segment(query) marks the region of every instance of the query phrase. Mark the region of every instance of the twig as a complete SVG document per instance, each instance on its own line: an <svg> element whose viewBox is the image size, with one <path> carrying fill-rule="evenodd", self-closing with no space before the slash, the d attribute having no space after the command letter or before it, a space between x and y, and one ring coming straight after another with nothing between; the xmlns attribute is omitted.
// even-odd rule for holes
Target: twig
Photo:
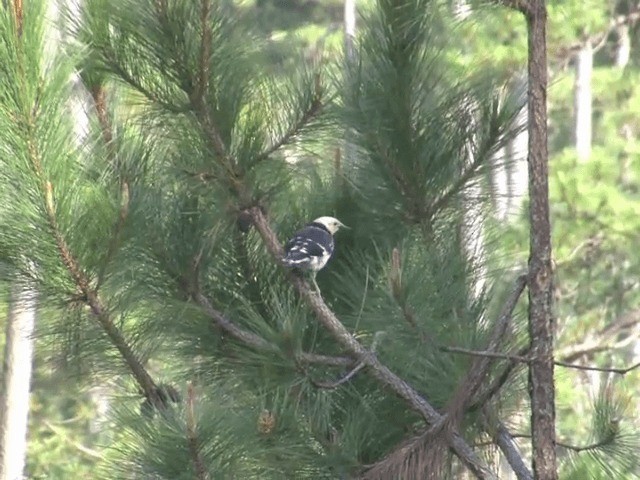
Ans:
<svg viewBox="0 0 640 480"><path fill-rule="evenodd" d="M561 64L568 58L570 58L584 46L585 42L590 42L594 47L594 52L602 48L606 43L606 41L611 32L624 25L630 25L640 20L640 10L636 9L626 14L620 15L611 18L605 30L583 38L582 40L560 49L554 58Z"/></svg>
<svg viewBox="0 0 640 480"><path fill-rule="evenodd" d="M566 348L559 350L556 354L562 361L571 363L584 355L590 355L594 353L622 348L636 340L639 332L632 331L627 337L622 340L611 343L606 343L616 337L622 331L626 329L632 329L637 330L640 320L640 309L636 309L622 315L595 334L595 338L580 344L570 346Z"/></svg>
<svg viewBox="0 0 640 480"><path fill-rule="evenodd" d="M554 364L562 367L581 370L590 371L594 371L612 373L623 375L623 376L632 371L640 367L640 362L626 368L609 368L601 367L585 366L559 361L555 361Z"/></svg>
<svg viewBox="0 0 640 480"><path fill-rule="evenodd" d="M511 375L516 366L522 363L516 360L510 360L502 372L496 376L489 386L479 393L472 404L468 406L468 410L473 411L486 405L489 400L495 396L506 383ZM517 355L521 357L526 357L529 352L529 347L525 347L519 351Z"/></svg>
<svg viewBox="0 0 640 480"><path fill-rule="evenodd" d="M582 446L569 444L569 443L559 441L555 443L559 447L573 451L578 453L586 451L595 450L604 446L611 444L614 439L615 435L611 434L606 437L596 442ZM530 439L532 435L523 433L521 434L513 434L511 438L523 438ZM617 423L617 420L613 420L612 423Z"/></svg>
<svg viewBox="0 0 640 480"><path fill-rule="evenodd" d="M69 444L82 453L86 455L91 458L100 460L103 459L103 455L99 452L95 450L85 446L78 442L71 439L64 430L56 426L49 421L45 420L43 423L45 427L52 431L53 433L62 438L65 442Z"/></svg>
<svg viewBox="0 0 640 480"><path fill-rule="evenodd" d="M516 362L531 364L537 361L535 357L507 354L485 351L476 351L458 347L449 347L441 346L440 350L453 353L458 353L466 355L490 358L497 358L510 360ZM559 361L553 361L554 365L562 367L580 370L613 373L624 375L640 367L640 362L625 368L603 367L588 366Z"/></svg>
<svg viewBox="0 0 640 480"><path fill-rule="evenodd" d="M412 387L378 360L376 356L356 340L338 319L319 294L309 286L305 280L296 275L289 275L290 280L300 295L314 312L317 319L350 354L360 362L366 365L377 380L402 398L416 411L420 413L429 425L433 426L441 423L444 417ZM464 439L458 433L452 433L448 440L450 446L463 463L480 479L496 479L495 475L476 455ZM268 250L275 259L280 263L283 254L281 245L260 208L252 208L250 212L255 226L262 238Z"/></svg>
<svg viewBox="0 0 640 480"><path fill-rule="evenodd" d="M511 360L517 362L526 363L530 363L535 360L531 357L527 357L518 355L487 351L478 351L460 347L440 346L439 350L452 353L457 353L465 355L479 357Z"/></svg>
<svg viewBox="0 0 640 480"><path fill-rule="evenodd" d="M210 24L211 0L201 0L201 7L200 24L201 34L200 57L197 84L197 96L201 98L203 97L207 90L209 82L209 76L211 57L211 28Z"/></svg>
<svg viewBox="0 0 640 480"><path fill-rule="evenodd" d="M210 476L206 469L201 455L195 416L195 390L192 383L189 383L187 389L186 419L188 443L189 450L194 467L197 480L209 480Z"/></svg>
<svg viewBox="0 0 640 480"><path fill-rule="evenodd" d="M346 374L337 380L333 382L327 382L317 381L310 378L311 383L317 388L326 389L334 389L345 383L349 381L361 370L365 367L365 363L359 363L358 365Z"/></svg>

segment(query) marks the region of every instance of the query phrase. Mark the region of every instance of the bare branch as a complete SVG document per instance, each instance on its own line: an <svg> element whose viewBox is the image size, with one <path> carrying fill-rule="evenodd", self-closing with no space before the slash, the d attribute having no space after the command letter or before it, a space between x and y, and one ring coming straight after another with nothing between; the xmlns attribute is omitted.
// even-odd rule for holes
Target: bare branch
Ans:
<svg viewBox="0 0 640 480"><path fill-rule="evenodd" d="M496 358L510 360L513 362L518 362L530 364L535 363L537 359L534 357L501 353L486 351L478 351L457 347L439 347L440 350L453 353L458 353L466 355L489 358ZM624 368L604 367L599 367L575 364L561 361L553 361L554 365L567 368L589 371L595 371L620 374L624 375L640 367L640 362L628 367Z"/></svg>
<svg viewBox="0 0 640 480"><path fill-rule="evenodd" d="M526 357L517 355L488 351L480 351L457 347L442 346L438 348L442 351L453 353L459 353L465 355L485 358L504 359L524 363L530 363L534 360L530 357Z"/></svg>
<svg viewBox="0 0 640 480"><path fill-rule="evenodd" d="M632 25L640 19L640 9L636 9L625 14L612 17L609 22L606 28L602 31L586 36L579 41L571 44L560 49L555 56L555 60L562 64L575 55L583 46L587 42L591 43L594 47L594 52L599 50L604 46L609 35L618 28L624 25Z"/></svg>
<svg viewBox="0 0 640 480"><path fill-rule="evenodd" d="M626 368L612 368L600 367L586 366L559 361L555 361L554 364L562 367L580 370L591 371L595 371L620 374L624 376L628 373L636 369L640 368L640 362Z"/></svg>
<svg viewBox="0 0 640 480"><path fill-rule="evenodd" d="M559 447L579 453L586 451L596 450L605 446L609 445L614 441L616 433L616 429L619 423L619 419L614 419L612 422L612 432L604 438L596 442L582 446L570 444L566 442L559 441L555 443ZM520 433L522 434L513 434L511 438L531 438L530 434Z"/></svg>
<svg viewBox="0 0 640 480"><path fill-rule="evenodd" d="M565 362L571 363L583 356L590 356L595 353L623 348L637 340L640 335L640 309L634 309L624 314L594 334L582 343L570 345L565 348L561 349L556 353L556 357ZM620 340L616 340L620 333L628 329L631 330L627 336Z"/></svg>
<svg viewBox="0 0 640 480"><path fill-rule="evenodd" d="M494 428L489 421L486 412L483 416L484 429L489 432L493 431L492 436L493 440L498 446L504 455L519 480L533 480L533 475L523 460L522 456L506 426L500 421L497 422L497 428Z"/></svg>
<svg viewBox="0 0 640 480"><path fill-rule="evenodd" d="M314 380L310 378L311 383L317 388L326 389L334 389L345 383L349 381L361 370L365 367L365 363L359 363L358 365L346 374L337 380L332 382L323 382Z"/></svg>

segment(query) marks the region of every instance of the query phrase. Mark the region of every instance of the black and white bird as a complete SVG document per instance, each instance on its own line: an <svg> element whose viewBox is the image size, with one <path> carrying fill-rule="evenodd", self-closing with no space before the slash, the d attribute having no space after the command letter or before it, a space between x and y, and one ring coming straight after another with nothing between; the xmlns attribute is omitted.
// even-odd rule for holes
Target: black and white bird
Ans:
<svg viewBox="0 0 640 480"><path fill-rule="evenodd" d="M334 217L324 216L316 219L295 233L291 239L285 244L283 262L285 266L311 272L313 284L319 290L315 280L315 274L325 266L333 254L335 245L333 235L341 228L348 228Z"/></svg>

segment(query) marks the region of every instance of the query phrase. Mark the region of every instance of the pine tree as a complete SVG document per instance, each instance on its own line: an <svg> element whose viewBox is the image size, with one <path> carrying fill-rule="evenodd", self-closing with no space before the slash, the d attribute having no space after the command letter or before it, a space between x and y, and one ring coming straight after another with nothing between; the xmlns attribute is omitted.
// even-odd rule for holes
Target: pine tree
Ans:
<svg viewBox="0 0 640 480"><path fill-rule="evenodd" d="M428 0L379 0L363 20L355 48L356 58L337 65L301 62L295 71L275 76L263 67L262 47L226 2L165 0L88 0L74 30L77 42L45 64L40 1L2 9L0 64L0 251L10 270L37 281L47 319L47 339L76 360L81 371L100 383L115 378L119 386L109 447L99 473L102 478L212 479L217 478L456 478L465 468L479 478L496 478L490 456L497 445L516 470L523 462L503 421L526 398L522 365L500 357L500 352L515 353L527 339L522 319L513 313L526 281L491 257L469 255L465 210L470 200L487 206L489 173L497 153L519 132L512 126L523 104L489 68L462 68L451 58L448 41L455 26L436 2ZM352 229L338 233L336 255L318 277L321 295L303 277L280 267L282 244L299 226L321 215L335 215ZM91 136L78 148L68 113L69 76L77 69L93 99ZM343 140L349 130L349 162L332 153ZM493 267L479 291L476 273L486 264ZM481 349L487 356L467 355Z"/></svg>

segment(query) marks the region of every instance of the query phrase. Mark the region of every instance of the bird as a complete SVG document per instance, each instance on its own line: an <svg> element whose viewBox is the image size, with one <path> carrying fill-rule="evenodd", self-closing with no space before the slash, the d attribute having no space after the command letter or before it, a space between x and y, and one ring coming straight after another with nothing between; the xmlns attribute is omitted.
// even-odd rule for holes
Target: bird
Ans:
<svg viewBox="0 0 640 480"><path fill-rule="evenodd" d="M341 228L348 228L336 218L328 216L322 216L314 220L295 233L285 244L283 262L284 266L310 272L312 281L317 291L320 291L315 279L317 272L323 269L333 254L335 245L334 240L334 234Z"/></svg>

